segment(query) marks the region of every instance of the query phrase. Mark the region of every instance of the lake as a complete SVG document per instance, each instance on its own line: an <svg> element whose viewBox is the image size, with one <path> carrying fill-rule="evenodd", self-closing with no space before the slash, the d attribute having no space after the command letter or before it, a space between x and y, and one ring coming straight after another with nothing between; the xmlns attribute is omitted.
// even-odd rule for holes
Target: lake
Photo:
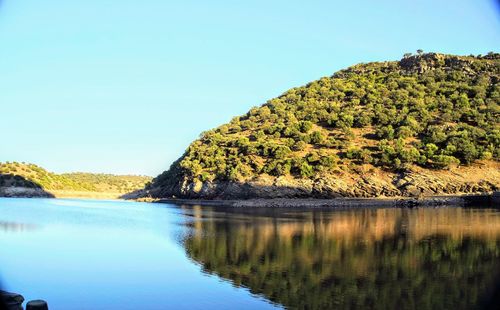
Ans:
<svg viewBox="0 0 500 310"><path fill-rule="evenodd" d="M491 305L500 284L500 212L496 209L448 207L438 208L387 208L331 210L277 209L243 209L219 207L182 206L119 201L0 198L0 278L4 289L22 294L28 300L40 298L47 301L50 309L226 309L308 308L315 309L350 308L409 309L478 309Z"/></svg>

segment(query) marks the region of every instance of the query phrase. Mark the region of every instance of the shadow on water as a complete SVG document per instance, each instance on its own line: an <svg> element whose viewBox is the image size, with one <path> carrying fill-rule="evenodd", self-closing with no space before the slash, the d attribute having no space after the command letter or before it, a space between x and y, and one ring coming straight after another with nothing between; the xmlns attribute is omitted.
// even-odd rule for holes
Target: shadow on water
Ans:
<svg viewBox="0 0 500 310"><path fill-rule="evenodd" d="M476 309L493 308L499 296L500 262L500 211L489 209L444 208L402 209L366 209L335 211L314 211L281 210L279 216L276 210L260 209L256 211L209 207L181 207L189 219L188 223L189 231L181 242L190 258L200 264L205 273L214 274L230 281L236 286L247 287L252 293L261 295L288 308L338 309L357 308L402 309Z"/></svg>
<svg viewBox="0 0 500 310"><path fill-rule="evenodd" d="M37 197L54 198L55 196L51 193L47 191L39 184L18 175L10 174L0 173L0 197Z"/></svg>

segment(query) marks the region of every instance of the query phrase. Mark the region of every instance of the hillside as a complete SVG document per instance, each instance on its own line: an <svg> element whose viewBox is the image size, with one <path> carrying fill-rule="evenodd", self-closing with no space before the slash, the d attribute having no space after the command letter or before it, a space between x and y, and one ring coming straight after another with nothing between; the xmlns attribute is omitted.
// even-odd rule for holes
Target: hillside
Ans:
<svg viewBox="0 0 500 310"><path fill-rule="evenodd" d="M115 198L123 194L142 188L152 179L146 176L79 173L72 173L56 174L48 171L36 165L16 162L0 163L0 196L7 196L6 192L22 194L24 190L18 190L24 188L33 189L29 191L29 196L42 196L87 197Z"/></svg>
<svg viewBox="0 0 500 310"><path fill-rule="evenodd" d="M170 168L159 176L140 194L144 197L161 198L166 197L205 198L346 197L413 196L491 191L499 187L500 123L500 55L494 52L484 56L458 56L430 53L406 56L399 61L376 62L356 65L300 87L294 88L222 126L203 133Z"/></svg>

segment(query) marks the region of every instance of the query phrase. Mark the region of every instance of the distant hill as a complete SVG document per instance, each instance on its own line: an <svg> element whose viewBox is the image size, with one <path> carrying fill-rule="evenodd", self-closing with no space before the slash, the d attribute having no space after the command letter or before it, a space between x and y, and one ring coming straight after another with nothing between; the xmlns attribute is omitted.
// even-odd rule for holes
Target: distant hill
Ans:
<svg viewBox="0 0 500 310"><path fill-rule="evenodd" d="M203 133L170 168L159 176L140 194L144 197L226 198L285 197L352 197L407 196L490 191L498 188L500 180L499 166L500 150L500 55L494 52L484 56L458 56L433 53L406 56L402 60L359 64L299 87L294 88L222 126Z"/></svg>
<svg viewBox="0 0 500 310"><path fill-rule="evenodd" d="M57 196L80 197L86 197L93 196L106 198L115 198L123 194L137 190L145 186L151 179L151 177L145 176L84 173L71 173L57 174L50 172L39 166L32 164L13 162L8 162L4 163L0 163L0 197L2 193L1 189L13 192L14 190L16 196L22 196L23 191L11 189L13 188L23 188L40 189L40 195L44 197L43 192ZM31 195L36 195L30 191Z"/></svg>

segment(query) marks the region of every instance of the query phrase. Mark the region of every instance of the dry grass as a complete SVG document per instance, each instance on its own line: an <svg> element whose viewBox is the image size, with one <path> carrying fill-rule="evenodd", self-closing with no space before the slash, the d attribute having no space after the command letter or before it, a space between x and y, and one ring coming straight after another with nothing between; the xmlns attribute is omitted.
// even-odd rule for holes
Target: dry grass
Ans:
<svg viewBox="0 0 500 310"><path fill-rule="evenodd" d="M51 190L50 193L54 194L56 198L74 198L97 199L120 199L121 194L122 195L126 193L108 192L100 192L80 191L76 191L56 190Z"/></svg>

